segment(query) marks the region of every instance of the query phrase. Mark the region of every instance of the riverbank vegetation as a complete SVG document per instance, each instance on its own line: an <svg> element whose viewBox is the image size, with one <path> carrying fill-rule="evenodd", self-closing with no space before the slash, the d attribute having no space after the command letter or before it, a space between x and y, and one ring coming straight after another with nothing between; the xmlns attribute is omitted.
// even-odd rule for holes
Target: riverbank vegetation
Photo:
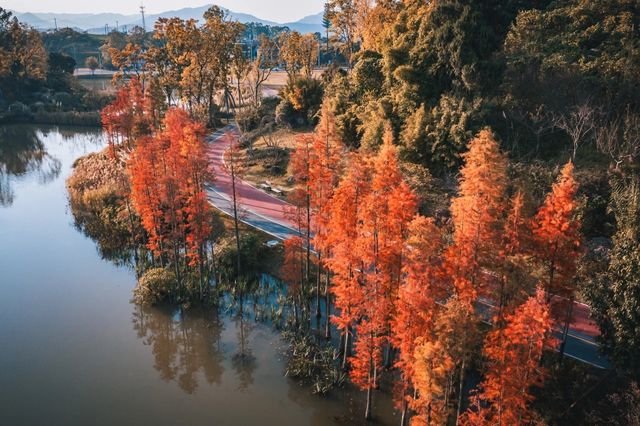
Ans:
<svg viewBox="0 0 640 426"><path fill-rule="evenodd" d="M73 75L77 62L70 56L60 51L55 43L51 44L52 36L45 36L47 49L41 33L22 24L7 10L0 8L0 123L32 123L64 125L100 126L99 111L110 101L109 97L90 92L83 88Z"/></svg>
<svg viewBox="0 0 640 426"><path fill-rule="evenodd" d="M262 34L256 55L237 50L244 28L213 6L201 24L176 18L159 20L153 33L107 49L122 84L115 99L100 114L110 146L99 156L121 183L105 191L90 183L83 189L84 161L69 182L72 199L99 222L83 227L119 229L142 266L135 298L140 302L200 303L223 290L242 303L266 265L277 265L287 291L270 303L292 334L290 375L312 381L318 394L342 383L345 374L363 393L365 419L375 418L374 397L381 388L393 394L402 424L587 424L606 417L622 423L634 417L633 404L638 402L637 275L640 108L637 103L640 11L632 1L438 1L370 2L329 0L325 20L334 37L326 40L343 58L345 67L329 66L320 78L312 69L317 60L318 38L285 31ZM234 182L250 173L257 181L273 176L288 184L289 218L300 235L285 242L278 256L261 239L241 231L237 211L243 204L233 191L234 216L225 229L207 201L206 184L215 178L208 165L205 128L216 128L235 114L242 137L224 157ZM597 339L611 364L611 373L580 365L564 356L577 301L588 302L600 332ZM289 79L277 98L263 96L265 76L282 63ZM289 127L307 130L284 142Z"/></svg>

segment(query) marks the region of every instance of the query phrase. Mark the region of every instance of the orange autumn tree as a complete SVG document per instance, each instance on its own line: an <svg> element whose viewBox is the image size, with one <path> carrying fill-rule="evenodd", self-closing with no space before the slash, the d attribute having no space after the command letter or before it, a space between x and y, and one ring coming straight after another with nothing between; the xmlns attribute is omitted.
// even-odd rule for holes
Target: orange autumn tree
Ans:
<svg viewBox="0 0 640 426"><path fill-rule="evenodd" d="M321 318L320 301L320 293L322 269L324 268L326 273L325 298L325 307L327 313L325 327L325 337L330 338L329 316L330 310L329 285L330 277L326 262L331 250L329 221L331 216L332 198L341 174L341 161L344 150L342 142L338 139L334 121L327 100L322 105L320 122L315 130L309 166L309 199L312 212L312 224L314 233L312 243L317 255L318 266L316 280L316 318Z"/></svg>
<svg viewBox="0 0 640 426"><path fill-rule="evenodd" d="M139 138L128 162L128 169L131 181L131 193L134 206L149 237L148 246L164 266L166 258L170 258L179 284L181 286L182 266L181 256L186 255L189 259L192 266L199 265L200 269L201 293L203 289L203 264L206 259L204 246L211 232L211 213L204 189L204 184L212 179L206 156L206 146L204 140L204 127L190 119L185 111L175 108L168 111L163 122L164 129L153 136Z"/></svg>
<svg viewBox="0 0 640 426"><path fill-rule="evenodd" d="M500 256L502 260L500 270L500 288L496 298L498 309L497 321L501 322L503 310L514 300L522 302L531 292L531 288L528 284L529 279L527 258L529 247L531 243L531 236L528 217L524 214L524 196L521 191L517 191L510 201L510 208L505 221Z"/></svg>
<svg viewBox="0 0 640 426"><path fill-rule="evenodd" d="M536 418L535 413L531 410L530 405L534 398L531 392L533 388L542 386L546 373L540 362L544 350L555 345L555 340L551 335L553 321L550 314L550 309L542 289L538 289L537 293L516 309L514 313L506 315L504 327L493 330L485 338L484 353L488 363L487 371L477 394L472 397L471 406L462 418L464 425L488 425L507 426L519 424L531 424Z"/></svg>
<svg viewBox="0 0 640 426"><path fill-rule="evenodd" d="M331 291L335 299L336 312L332 317L332 321L342 333L343 349L342 368L346 367L349 350L350 340L353 334L353 328L360 316L360 310L364 297L360 283L361 263L356 250L356 241L358 236L359 218L364 207L364 202L370 190L370 176L371 170L367 161L356 152L350 154L346 173L335 190L331 201L330 218L327 226L330 231L327 235L329 239L327 244L332 248L328 255L326 262L333 275Z"/></svg>
<svg viewBox="0 0 640 426"><path fill-rule="evenodd" d="M411 399L411 407L416 414L411 419L411 426L426 426L442 424L446 424L448 414L446 404L447 381L450 371L454 366L453 362L441 341L419 338L415 341L413 384L417 397Z"/></svg>
<svg viewBox="0 0 640 426"><path fill-rule="evenodd" d="M399 388L400 396L400 407L404 419L410 404L414 401L411 389L417 390L415 382L416 371L414 367L415 350L418 340L423 339L433 333L433 319L437 307L436 300L444 298L444 294L439 277L440 258L442 247L442 239L441 232L432 219L421 216L416 216L409 225L408 230L406 257L403 267L403 278L398 294L396 311L392 325L392 342L399 352L395 367L399 369L401 375Z"/></svg>
<svg viewBox="0 0 640 426"><path fill-rule="evenodd" d="M578 205L576 198L578 186L573 176L573 162L568 162L563 168L556 182L533 220L532 229L534 240L534 252L544 265L545 271L544 289L551 295L558 295L569 298L573 295L575 288L572 281L576 271L576 262L580 252L581 239L579 230L580 224L576 217Z"/></svg>
<svg viewBox="0 0 640 426"><path fill-rule="evenodd" d="M499 256L501 244L505 209L505 196L507 181L507 159L501 151L492 131L485 128L470 142L468 151L463 155L464 165L461 169L458 195L452 200L450 209L453 223L453 242L444 252L444 275L449 282L449 291L453 298L451 307L457 306L457 312L448 312L442 320L444 326L451 330L456 330L459 342L452 342L446 346L458 372L456 376L458 397L457 410L460 415L467 367L472 353L466 348L459 347L476 335L478 319L474 314L474 303L480 295L491 296L493 290L490 286L492 275L483 272L483 268L493 269L500 261Z"/></svg>
<svg viewBox="0 0 640 426"><path fill-rule="evenodd" d="M306 255L305 258L305 279L302 288L302 292L307 298L305 286L310 284L311 266L311 235L312 231L311 224L312 217L311 204L310 171L312 162L314 137L309 134L301 134L296 139L296 148L291 155L289 165L289 172L294 178L296 185L295 190L291 192L289 200L293 206L286 212L288 216L293 218L299 226L299 230L304 239ZM305 313L303 316L309 311L306 307L308 303L305 300Z"/></svg>
<svg viewBox="0 0 640 426"><path fill-rule="evenodd" d="M362 282L365 301L361 310L362 319L356 328L355 354L352 358L352 378L360 388L367 391L367 403L364 416L370 419L371 413L372 390L376 387L381 365L383 348L386 349L385 360L391 366L392 351L391 328L402 277L405 243L409 223L415 215L417 207L416 197L405 181L399 167L398 150L393 144L391 129L387 128L382 146L373 163L371 190L365 199L361 217L356 249L361 260Z"/></svg>
<svg viewBox="0 0 640 426"><path fill-rule="evenodd" d="M451 201L451 212L454 228L453 243L446 255L450 273L453 279L454 290L461 300L472 303L479 294L487 293L485 280L480 271L483 266L492 267L497 263L505 205L507 159L500 150L493 133L485 128L469 144L469 151L463 154L464 164L461 170L458 195Z"/></svg>
<svg viewBox="0 0 640 426"><path fill-rule="evenodd" d="M556 182L532 222L532 229L535 255L541 262L543 266L545 277L543 281L548 300L552 302L553 314L556 319L563 322L563 336L560 351L561 357L564 353L564 348L569 327L571 320L575 287L574 279L581 245L580 224L576 217L578 206L576 198L578 187L573 175L574 165L570 160L563 168Z"/></svg>
<svg viewBox="0 0 640 426"><path fill-rule="evenodd" d="M139 139L135 149L131 154L127 166L131 184L131 196L134 207L141 219L142 224L148 235L148 247L158 259L160 264L164 266L165 237L164 228L164 216L162 209L158 165L162 151L157 140L151 137L144 137Z"/></svg>
<svg viewBox="0 0 640 426"><path fill-rule="evenodd" d="M138 137L152 134L151 122L148 116L147 100L139 80L136 78L132 78L127 86L123 86L117 91L115 100L101 110L101 120L106 133L111 155L116 157L116 147L125 146L129 149L133 149L133 144Z"/></svg>
<svg viewBox="0 0 640 426"><path fill-rule="evenodd" d="M208 149L204 138L205 130L203 125L190 119L186 111L179 109L172 109L166 115L164 122L164 132L174 148L173 157L177 158L175 171L180 186L179 191L183 196L183 205L182 209L187 225L185 233L186 251L190 266L198 266L200 290L202 297L204 285L205 244L212 232L211 219L211 208L204 189L205 184L212 181L214 176L208 161Z"/></svg>

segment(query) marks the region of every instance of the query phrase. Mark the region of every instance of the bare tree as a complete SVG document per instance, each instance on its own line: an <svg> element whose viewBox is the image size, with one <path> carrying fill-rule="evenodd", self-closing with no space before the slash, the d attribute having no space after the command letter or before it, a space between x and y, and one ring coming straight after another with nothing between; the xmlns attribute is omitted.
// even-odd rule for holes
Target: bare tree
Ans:
<svg viewBox="0 0 640 426"><path fill-rule="evenodd" d="M628 107L623 115L617 115L610 119L605 119L595 128L595 138L598 149L602 152L608 154L611 158L615 165L615 169L619 169L620 165L625 162L632 163L640 157L640 115Z"/></svg>
<svg viewBox="0 0 640 426"><path fill-rule="evenodd" d="M542 106L539 106L532 112L521 109L517 109L511 112L512 119L516 121L534 135L536 143L535 151L536 155L539 153L542 137L544 135L552 131L556 126L552 115ZM515 143L513 147L517 149L517 143Z"/></svg>
<svg viewBox="0 0 640 426"><path fill-rule="evenodd" d="M248 77L249 87L253 101L256 106L260 103L262 92L262 86L269 78L273 70L278 64L279 57L277 44L274 40L264 35L259 35L259 47L256 58L253 62L249 71Z"/></svg>
<svg viewBox="0 0 640 426"><path fill-rule="evenodd" d="M599 111L592 106L588 100L570 109L570 112L563 114L558 114L554 116L554 127L564 131L570 137L573 146L572 157L574 160L578 149L584 142L593 137L595 132L597 119L600 115Z"/></svg>
<svg viewBox="0 0 640 426"><path fill-rule="evenodd" d="M242 88L251 68L251 64L245 55L241 44L236 44L233 51L231 66L231 72L236 84L237 100L236 104L242 109L243 104L243 92Z"/></svg>
<svg viewBox="0 0 640 426"><path fill-rule="evenodd" d="M236 187L243 177L245 170L245 159L238 145L238 140L233 140L233 136L227 132L224 137L228 139L232 139L229 149L224 154L224 167L230 176L232 189L232 209L234 224L234 231L236 243L236 272L235 277L236 281L235 285L238 286L239 282L239 276L241 268L241 251L239 227L240 217L240 197Z"/></svg>

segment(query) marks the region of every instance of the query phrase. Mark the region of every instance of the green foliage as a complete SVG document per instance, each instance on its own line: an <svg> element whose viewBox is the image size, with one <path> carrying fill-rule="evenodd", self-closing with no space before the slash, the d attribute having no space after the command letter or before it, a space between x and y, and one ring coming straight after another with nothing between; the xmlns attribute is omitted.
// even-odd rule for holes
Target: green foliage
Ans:
<svg viewBox="0 0 640 426"><path fill-rule="evenodd" d="M0 7L0 95L12 100L25 100L25 95L37 90L41 87L46 75L47 67L47 56L39 34L36 30L20 23L11 13Z"/></svg>
<svg viewBox="0 0 640 426"><path fill-rule="evenodd" d="M402 136L405 156L412 161L422 164L429 165L432 169L440 172L458 165L461 152L465 151L467 143L477 131L480 121L478 116L481 104L480 100L470 101L464 98L459 98L452 94L444 94L440 99L438 104L427 112L423 103L406 121Z"/></svg>
<svg viewBox="0 0 640 426"><path fill-rule="evenodd" d="M613 185L611 207L616 218L617 230L613 240L613 244L607 269L585 284L583 291L591 306L592 315L599 325L601 332L600 340L604 351L618 367L633 374L635 378L640 378L640 279L640 207L640 183L637 176L616 177Z"/></svg>
<svg viewBox="0 0 640 426"><path fill-rule="evenodd" d="M76 61L72 57L62 53L54 52L50 52L48 58L48 65L49 65L46 78L47 80L47 86L56 91L64 91L69 89L73 73L75 69Z"/></svg>
<svg viewBox="0 0 640 426"><path fill-rule="evenodd" d="M133 292L133 298L135 303L139 305L156 305L165 301L177 290L177 281L174 273L168 269L162 268L153 268L146 271L140 278Z"/></svg>
<svg viewBox="0 0 640 426"><path fill-rule="evenodd" d="M98 55L102 44L102 37L82 32L79 32L71 28L63 28L43 33L42 34L42 40L47 52L61 54L70 57L78 64L84 64L86 60L89 56L94 56Z"/></svg>
<svg viewBox="0 0 640 426"><path fill-rule="evenodd" d="M308 125L313 125L318 122L317 115L321 105L323 97L323 87L321 81L311 77L299 77L290 80L282 90L280 94L282 101L276 112L276 120L280 123L287 123L295 126Z"/></svg>
<svg viewBox="0 0 640 426"><path fill-rule="evenodd" d="M241 270L238 275L236 271L237 251L235 239L231 238L224 240L217 248L217 252L218 262L223 280L229 283L234 281L237 275L244 282L252 282L257 281L258 277L266 270L266 261L269 257L268 248L264 245L264 241L254 233L243 233L240 237L240 260Z"/></svg>
<svg viewBox="0 0 640 426"><path fill-rule="evenodd" d="M506 71L502 88L505 95L503 100L510 126L504 131L521 133L513 137L523 139L523 143L536 143L536 149L540 148L537 133L553 125L553 119L570 113L575 107L586 104L595 108L596 118L614 121L629 110L637 114L640 107L640 74L637 70L640 59L640 9L637 2L632 0L602 0L586 1L570 0L553 2L545 9L531 9L520 13L505 40L504 51ZM558 135L549 134L546 149L552 149L554 145L565 147L568 141L561 131Z"/></svg>

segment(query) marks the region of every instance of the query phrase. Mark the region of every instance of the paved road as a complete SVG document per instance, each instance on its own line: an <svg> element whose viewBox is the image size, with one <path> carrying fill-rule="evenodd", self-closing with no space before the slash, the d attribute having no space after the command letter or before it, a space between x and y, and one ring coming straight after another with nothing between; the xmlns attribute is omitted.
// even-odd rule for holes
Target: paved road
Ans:
<svg viewBox="0 0 640 426"><path fill-rule="evenodd" d="M281 240L299 235L290 219L286 217L285 210L288 205L285 201L256 188L248 183L241 181L236 183L237 194L239 195L240 215L242 222L259 229ZM208 138L210 145L210 160L215 172L215 181L207 186L208 197L213 206L229 216L233 216L231 177L224 166L224 153L239 136L238 129L232 124L217 131ZM598 349L595 339L599 334L599 330L590 317L589 306L581 303L576 302L573 309L572 322L569 331L565 351L568 356L601 368L610 368L610 363L598 353ZM487 300L481 300L478 309L479 313L490 320L492 306L491 302ZM557 336L561 338L561 333L557 331Z"/></svg>
<svg viewBox="0 0 640 426"><path fill-rule="evenodd" d="M237 180L236 185L236 191L239 208L239 217L242 222L259 229L282 241L298 234L290 220L286 217L285 210L289 204L278 198L254 187L246 182ZM210 145L210 159L215 175L215 180L207 186L207 194L212 205L229 216L233 216L232 189L232 178L224 166L224 152L230 147L231 143L237 141L239 134L237 128L232 124L217 131L208 138Z"/></svg>

